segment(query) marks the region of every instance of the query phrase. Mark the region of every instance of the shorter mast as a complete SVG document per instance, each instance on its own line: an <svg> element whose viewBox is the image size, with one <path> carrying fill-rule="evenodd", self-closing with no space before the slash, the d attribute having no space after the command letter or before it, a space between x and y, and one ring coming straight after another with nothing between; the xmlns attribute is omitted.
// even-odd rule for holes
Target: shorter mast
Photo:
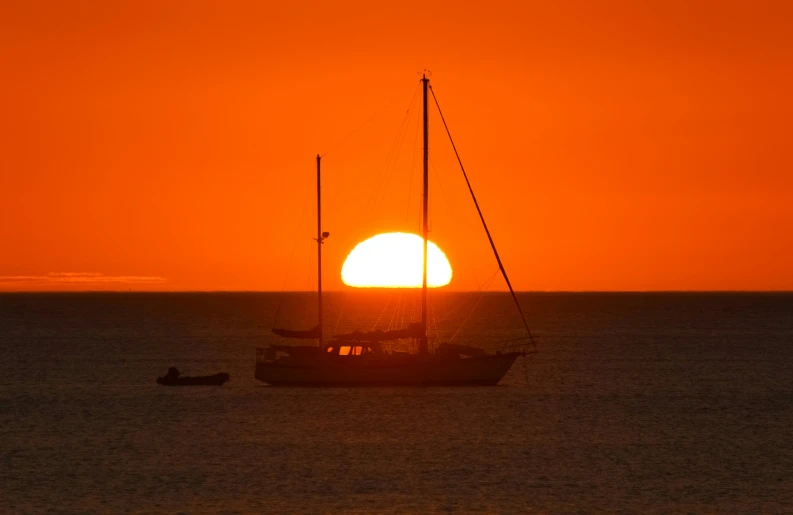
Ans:
<svg viewBox="0 0 793 515"><path fill-rule="evenodd" d="M317 339L319 347L323 348L323 333L322 329L323 323L322 279L322 245L325 239L329 236L329 232L322 232L321 227L321 183L320 164L321 156L317 154L316 159L317 187L317 236L314 240L318 243L317 254L318 259L317 264L318 268L317 281L318 288L317 303L318 310L317 319L317 325L311 329L307 330L296 330L273 328L272 332L277 335L285 338L304 339Z"/></svg>
<svg viewBox="0 0 793 515"><path fill-rule="evenodd" d="M320 163L321 157L318 153L316 157L317 179L317 236L316 240L318 245L317 250L318 254L318 295L317 299L318 305L318 344L321 349L323 346L323 342L322 323L323 319L322 284L322 251L323 235L321 229L321 184Z"/></svg>

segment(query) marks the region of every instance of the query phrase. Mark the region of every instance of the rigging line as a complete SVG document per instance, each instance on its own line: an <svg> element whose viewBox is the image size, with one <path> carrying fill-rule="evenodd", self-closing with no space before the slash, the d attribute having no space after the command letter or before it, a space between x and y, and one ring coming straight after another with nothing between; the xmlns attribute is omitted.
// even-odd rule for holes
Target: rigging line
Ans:
<svg viewBox="0 0 793 515"><path fill-rule="evenodd" d="M413 154L411 160L411 167L409 177L409 182L406 214L405 223L406 227L408 224L409 217L410 211L410 201L412 193L412 180L415 174L416 152L418 145L419 122L419 118L417 115L416 120L416 127L414 139Z"/></svg>
<svg viewBox="0 0 793 515"><path fill-rule="evenodd" d="M400 325L400 321L402 317L402 307L405 303L405 292L402 292L399 297L399 305L395 314L394 315L394 329L399 329Z"/></svg>
<svg viewBox="0 0 793 515"><path fill-rule="evenodd" d="M377 117L390 106L394 104L406 94L410 90L405 90L398 96L389 102L387 104L365 121L358 127L349 132L344 138L334 145L327 151L320 156L323 157L329 153L334 151L349 139L354 134L360 131L365 126ZM416 87L416 92L418 89L418 84Z"/></svg>
<svg viewBox="0 0 793 515"><path fill-rule="evenodd" d="M450 343L457 335L465 325L470 317L476 309L481 302L484 297L484 292L489 288L499 271L497 268L484 285L485 290L479 291L480 294L476 301L462 322L453 335L449 340Z"/></svg>
<svg viewBox="0 0 793 515"><path fill-rule="evenodd" d="M413 115L417 110L415 105L417 96L414 96L401 125L397 136L397 140L386 162L382 192L382 201L377 202L373 211L373 215L377 215L385 200L395 170L398 162L400 153L406 137ZM379 188L378 190L378 196L380 196Z"/></svg>
<svg viewBox="0 0 793 515"><path fill-rule="evenodd" d="M512 296L528 334L532 345L536 349L536 344L521 307L504 267L484 218L461 160L447 125L438 101L433 89L430 84L430 90L442 120L443 124L451 143L465 179L467 185L489 241L503 276Z"/></svg>
<svg viewBox="0 0 793 515"><path fill-rule="evenodd" d="M434 166L434 162L431 155L429 157L430 173L431 186L433 184L437 185L440 192L440 196L443 200L443 205L445 206L447 214L451 220L456 220L448 200L449 198L445 193L440 176L441 175L438 168ZM479 283L478 278L475 273L470 274L474 279L477 285L477 290L471 294L474 294L480 292L483 286ZM460 309L465 302L463 299L452 311L452 313ZM442 321L449 318L449 312L441 317ZM465 273L471 272L470 263L469 266L465 267ZM432 211L433 202L430 198L430 211Z"/></svg>
<svg viewBox="0 0 793 515"><path fill-rule="evenodd" d="M404 309L405 301L405 291L400 296L398 309L394 318L394 329L399 329L400 319L402 315L402 310Z"/></svg>
<svg viewBox="0 0 793 515"><path fill-rule="evenodd" d="M400 122L394 142L391 146L375 183L375 187L365 206L364 211L367 215L377 208L373 206L381 195L381 188L384 196L387 191L388 187L381 186L386 182L383 179L388 177L388 172L391 165L391 161L398 153L396 149L401 146L401 142L413 112L418 92L418 85L403 117Z"/></svg>
<svg viewBox="0 0 793 515"><path fill-rule="evenodd" d="M418 96L418 88L417 88L407 108L398 128L394 143L390 148L383 166L383 172L385 173L389 171L394 165L391 160L396 161L399 149L409 126L415 109Z"/></svg>
<svg viewBox="0 0 793 515"><path fill-rule="evenodd" d="M443 204L446 208L446 212L451 220L456 220L448 200L449 198L445 193L440 176L439 170L434 166L434 162L431 156L429 156L430 171L432 172L429 179L434 180L433 184L436 184L441 193L440 195L443 200ZM478 278L475 273L469 274L473 277L477 285L477 288L476 292L481 292L483 284L480 284ZM470 264L464 269L465 273L470 273L471 269Z"/></svg>
<svg viewBox="0 0 793 515"><path fill-rule="evenodd" d="M315 251L313 241L310 245L309 261L308 284L308 292L313 294L313 279L314 261ZM305 305L304 318L304 322L310 318L313 302L307 301Z"/></svg>
<svg viewBox="0 0 793 515"><path fill-rule="evenodd" d="M336 333L344 311L345 307L346 306L342 305L337 321L334 327L333 333Z"/></svg>
<svg viewBox="0 0 793 515"><path fill-rule="evenodd" d="M437 318L435 312L434 304L430 304L430 310L432 315L434 331L435 331L435 347L436 345L436 348L440 341L440 334L437 325Z"/></svg>
<svg viewBox="0 0 793 515"><path fill-rule="evenodd" d="M399 320L396 322L395 327L396 329L400 329L404 327L404 320L405 312L407 308L407 295L404 291L402 294L402 303L401 307Z"/></svg>
<svg viewBox="0 0 793 515"><path fill-rule="evenodd" d="M401 309L400 318L396 327L398 329L404 328L404 323L405 315L407 310L408 298L408 293L404 292L403 291L402 307Z"/></svg>
<svg viewBox="0 0 793 515"><path fill-rule="evenodd" d="M394 329L398 329L401 328L401 315L404 311L404 307L406 302L405 292L403 291L400 295L400 301L394 322Z"/></svg>
<svg viewBox="0 0 793 515"><path fill-rule="evenodd" d="M397 315L399 308L400 301L400 297L398 295L395 302L395 305L391 314L386 330L391 330L393 326L394 322L394 319Z"/></svg>
<svg viewBox="0 0 793 515"><path fill-rule="evenodd" d="M282 307L284 295L282 294L286 291L286 287L289 276L293 266L287 266L287 268L282 287L281 293L273 322L273 328L277 327L280 311ZM299 240L297 232L293 239L290 252L289 261L290 265L294 263L294 256L297 249ZM309 202L304 202L297 227L301 228L308 208ZM312 186L310 193L314 194Z"/></svg>
<svg viewBox="0 0 793 515"><path fill-rule="evenodd" d="M391 313L391 315L389 319L389 322L386 328L387 331L392 329L394 318L398 312L400 299L397 296L395 303L395 305Z"/></svg>
<svg viewBox="0 0 793 515"><path fill-rule="evenodd" d="M401 329L405 327L404 322L407 310L407 296L404 301L403 306L402 312L398 328Z"/></svg>
<svg viewBox="0 0 793 515"><path fill-rule="evenodd" d="M441 198L443 199L443 203L446 209L448 216L452 219L454 218L452 213L451 208L440 178L440 174L438 170L434 165L431 155L428 160L429 160L431 174L430 179L434 179L433 184L437 185L441 193Z"/></svg>
<svg viewBox="0 0 793 515"><path fill-rule="evenodd" d="M417 105L418 97L418 89L417 89L409 107L402 125L398 139L395 146L392 150L389 160L390 162L386 169L385 185L383 189L383 195L386 194L399 160L400 153L406 139L414 114L418 113ZM418 116L416 116L416 125L418 128ZM414 153L415 156L415 148Z"/></svg>
<svg viewBox="0 0 793 515"><path fill-rule="evenodd" d="M375 330L387 308L390 303L393 294L389 294L389 296L380 314L372 327L372 330Z"/></svg>
<svg viewBox="0 0 793 515"><path fill-rule="evenodd" d="M467 292L467 297L457 302L453 309L444 315L440 320L450 320L452 315L464 307L468 301L472 301L477 293L481 294L482 289L487 282L493 279L486 279L481 285L476 274L470 274L474 279L477 285L477 290ZM495 273L498 274L498 268Z"/></svg>
<svg viewBox="0 0 793 515"><path fill-rule="evenodd" d="M474 298L473 296L481 290L481 286L478 285L477 290L473 291L465 292L465 297L458 301L453 304L453 308L439 318L443 321L451 320L452 316L464 306L469 301Z"/></svg>
<svg viewBox="0 0 793 515"><path fill-rule="evenodd" d="M469 291L467 297L463 299L456 303L452 310L446 314L440 319L444 320L451 319L451 315L452 315L462 308L468 301L474 299L474 296L481 291L484 284L480 284L480 283L476 274L472 272L471 276L475 281L477 285L477 289L473 291ZM469 271L471 269L466 269Z"/></svg>

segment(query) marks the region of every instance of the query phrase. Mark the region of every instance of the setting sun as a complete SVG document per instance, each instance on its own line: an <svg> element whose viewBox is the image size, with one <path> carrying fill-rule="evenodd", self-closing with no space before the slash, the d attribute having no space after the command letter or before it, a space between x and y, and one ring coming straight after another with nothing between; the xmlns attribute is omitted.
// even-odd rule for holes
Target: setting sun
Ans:
<svg viewBox="0 0 793 515"><path fill-rule="evenodd" d="M342 268L342 279L344 284L355 287L417 288L422 286L423 240L419 235L404 233L385 233L377 235L358 244L347 257ZM429 287L438 287L446 285L451 281L452 271L448 260L439 247L430 241L428 245L427 278Z"/></svg>

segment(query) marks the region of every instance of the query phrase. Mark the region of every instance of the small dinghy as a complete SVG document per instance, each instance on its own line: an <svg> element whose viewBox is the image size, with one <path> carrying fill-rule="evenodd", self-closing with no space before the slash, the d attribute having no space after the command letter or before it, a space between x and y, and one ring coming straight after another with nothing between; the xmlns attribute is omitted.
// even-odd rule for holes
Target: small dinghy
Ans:
<svg viewBox="0 0 793 515"><path fill-rule="evenodd" d="M206 376L182 376L176 367L170 367L166 375L157 378L156 382L161 385L170 386L210 385L214 385L219 386L224 384L231 376L227 373L222 373Z"/></svg>

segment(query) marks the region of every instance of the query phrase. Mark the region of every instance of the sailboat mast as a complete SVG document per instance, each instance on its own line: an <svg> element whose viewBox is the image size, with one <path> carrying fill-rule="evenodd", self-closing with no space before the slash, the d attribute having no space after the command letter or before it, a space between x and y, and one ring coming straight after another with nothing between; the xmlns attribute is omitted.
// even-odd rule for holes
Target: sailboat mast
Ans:
<svg viewBox="0 0 793 515"><path fill-rule="evenodd" d="M321 157L318 153L316 157L317 177L317 237L318 275L318 295L317 299L318 305L318 344L321 349L323 346L322 322L323 318L322 285L322 251L323 237L321 227L321 182L320 163Z"/></svg>
<svg viewBox="0 0 793 515"><path fill-rule="evenodd" d="M428 192L429 187L428 174L428 98L427 93L429 80L424 73L421 80L422 82L423 98L423 236L423 260L422 283L422 332L419 344L419 353L428 353L427 328L427 260L428 254L427 250L428 246Z"/></svg>

